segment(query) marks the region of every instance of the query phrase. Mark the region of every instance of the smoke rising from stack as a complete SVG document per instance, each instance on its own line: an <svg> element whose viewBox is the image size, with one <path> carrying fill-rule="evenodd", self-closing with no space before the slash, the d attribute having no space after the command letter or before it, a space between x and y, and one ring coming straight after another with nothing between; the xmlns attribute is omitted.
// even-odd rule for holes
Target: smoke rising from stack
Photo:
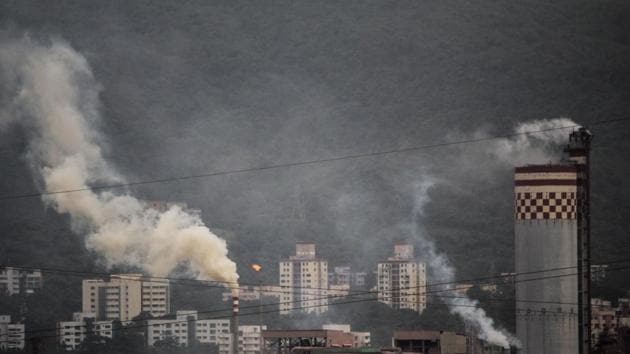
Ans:
<svg viewBox="0 0 630 354"><path fill-rule="evenodd" d="M414 204L412 230L415 237L415 241L419 243L419 252L422 260L426 262L432 275L441 282L451 283L455 281L455 270L445 254L439 252L436 248L434 242L427 238L426 233L420 228L421 223L420 219L423 215L425 206L430 200L428 192L437 182L428 177L421 182L417 184L414 196ZM486 315L485 311L479 307L477 301L464 297L453 291L451 285L439 287L440 291L454 298L444 298L451 312L460 316L463 320L472 325L478 330L479 338L489 342L506 348L519 345L518 341L506 331L496 328L494 321Z"/></svg>
<svg viewBox="0 0 630 354"><path fill-rule="evenodd" d="M100 120L98 96L100 89L85 58L59 39L44 44L25 37L20 39L1 38L0 72L2 84L0 129L15 123L21 125L30 137L27 157L39 188L43 191L52 193L43 197L44 202L59 213L70 215L74 231L86 235L86 247L100 254L108 266L119 264L141 267L155 276L166 276L176 267L183 264L198 279L228 282L236 290L238 278L235 263L229 259L226 242L211 232L198 215L176 205L168 206L165 211L159 211L127 193L92 190L54 194L55 191L81 189L100 184L125 182L123 178L108 164L103 155L104 140L97 129Z"/></svg>
<svg viewBox="0 0 630 354"><path fill-rule="evenodd" d="M528 163L544 163L557 160L562 153L558 145L565 144L569 129L556 129L576 125L572 120L565 118L538 120L519 124L514 130L515 136L491 141L478 147L465 147L458 158L461 164L472 163L477 163L488 156L492 156L501 164L506 164L512 166ZM421 226L425 208L430 201L429 192L432 187L442 183L452 184L454 181L440 180L425 175L422 181L415 186L412 231L419 246L420 256L426 261L433 276L440 282L455 282L455 270L447 256L437 250L434 242L428 238ZM493 319L487 316L486 312L478 306L478 301L471 299L453 291L451 285L438 288L451 297L443 299L453 313L458 315L477 330L479 338L493 344L505 347L513 346L520 347L519 341L507 331L497 327ZM488 136L487 132L479 130L475 133L473 138ZM522 134L531 131L545 131L537 134Z"/></svg>
<svg viewBox="0 0 630 354"><path fill-rule="evenodd" d="M562 155L562 150L557 147L566 143L569 129L559 129L565 127L577 126L575 122L567 118L555 118L521 123L515 128L514 133L519 134L511 138L499 139L488 146L490 152L502 161L515 165L526 163L533 164L540 164L558 160ZM539 132L540 133L530 134L524 134L527 132Z"/></svg>

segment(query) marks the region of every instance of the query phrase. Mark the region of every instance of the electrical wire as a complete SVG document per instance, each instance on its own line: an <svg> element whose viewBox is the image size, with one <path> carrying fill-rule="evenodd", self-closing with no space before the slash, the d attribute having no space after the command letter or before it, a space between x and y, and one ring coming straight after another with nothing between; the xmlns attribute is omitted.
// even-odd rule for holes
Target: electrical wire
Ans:
<svg viewBox="0 0 630 354"><path fill-rule="evenodd" d="M148 276L144 279L129 278L124 281L147 281L166 284L171 283L193 287L224 288L228 288L234 284L233 282L217 281L209 281L183 278L152 276ZM496 274L491 276L463 279L455 281L432 283L425 284L424 286L429 287L471 282L477 284L495 284L493 283L479 283L482 281L489 281L495 279L503 279L511 277L574 269L579 266L567 266L563 267L549 268L540 270L524 272L504 274ZM64 269L40 267L8 266L2 265L0 269L5 268L11 268L32 271L41 271L42 273L63 274L74 276L94 275L105 277L111 277L111 273L99 272L79 271ZM327 291L336 291L335 289L316 287L291 286L274 284L269 284L239 283L238 285L258 287L262 285L264 287L286 287L287 290L259 290L263 293L274 293L285 294L290 293L290 289L318 290ZM626 258L605 262L601 261L596 263L601 263L609 265L630 262L630 258ZM357 295L362 294L377 293L378 291L367 290L369 291L353 291L352 293ZM411 289L409 288L402 287L390 289L391 291ZM606 272L605 268L594 272Z"/></svg>
<svg viewBox="0 0 630 354"><path fill-rule="evenodd" d="M617 122L630 120L630 117L595 121L583 125L577 124L544 129L500 135L438 143L415 146L395 149L345 155L333 157L267 165L267 166L250 167L221 171L210 172L201 174L187 175L141 180L133 182L99 185L90 187L31 193L1 196L0 201L14 200L60 194L97 190L114 189L135 186L181 181L212 177L270 170L274 169L312 165L347 160L351 160L369 157L383 156L387 155L410 152L441 147L476 143L493 140L541 133L560 130L573 129L584 126L602 125Z"/></svg>
<svg viewBox="0 0 630 354"><path fill-rule="evenodd" d="M370 301L378 301L378 298L366 298L356 300L304 306L293 307L288 309L262 311L246 313L239 313L235 316L245 316L280 312L297 310L327 306ZM567 274L525 279L518 280L514 280L513 283L527 282L530 281L550 279L555 279L560 277L573 276L579 273L570 273L572 274ZM523 311L558 314L575 315L575 313L570 313L532 310L530 309L516 309L516 311ZM57 326L56 328L41 329L26 331L16 334L29 334L57 330ZM228 309L214 309L216 310L201 311L197 311L197 314L204 314L228 311ZM417 295L423 294L424 295L436 292L451 291L454 289L448 289L446 290L434 290L414 294ZM228 315L230 316L209 317L211 318L197 319L196 321L207 319L229 319L235 315ZM475 305L453 304L451 303L446 306L465 307L479 307ZM608 269L610 271L630 269L630 265L624 267L620 267ZM141 328L149 326L148 324L145 325L126 327L122 329ZM174 321L170 323L177 323L190 322L187 320L185 321ZM312 299L307 300L308 301L316 301ZM58 337L61 335L55 335L54 337ZM0 343L6 342L8 341L0 341ZM353 297L358 295L349 295ZM250 306L254 308L258 306ZM519 301L517 298L515 301Z"/></svg>

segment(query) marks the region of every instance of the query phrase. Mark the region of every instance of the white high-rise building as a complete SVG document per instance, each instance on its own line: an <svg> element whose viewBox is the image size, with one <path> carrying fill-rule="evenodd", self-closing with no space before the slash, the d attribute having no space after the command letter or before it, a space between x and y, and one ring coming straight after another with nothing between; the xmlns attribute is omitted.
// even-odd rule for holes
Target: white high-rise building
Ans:
<svg viewBox="0 0 630 354"><path fill-rule="evenodd" d="M57 323L57 337L61 348L68 351L76 350L87 337L90 332L95 336L102 337L112 338L113 328L113 321L109 320L103 321L95 321L95 313L73 313L73 321L62 321Z"/></svg>
<svg viewBox="0 0 630 354"><path fill-rule="evenodd" d="M283 291L280 302L280 314L287 314L297 311L320 314L328 310L328 268L328 264L326 260L316 258L316 247L314 243L296 243L296 255L279 263L280 286Z"/></svg>
<svg viewBox="0 0 630 354"><path fill-rule="evenodd" d="M148 278L140 274L122 274L111 276L109 282L101 279L94 279L84 280L82 286L82 311L86 313L94 313L97 320L111 320L118 319L122 321L131 320L142 312L147 312L156 317L165 315L170 312L170 289L168 280Z"/></svg>
<svg viewBox="0 0 630 354"><path fill-rule="evenodd" d="M40 270L25 270L18 268L6 267L0 269L0 294L12 295L19 294L31 294L42 287L42 274Z"/></svg>
<svg viewBox="0 0 630 354"><path fill-rule="evenodd" d="M426 267L425 263L419 261L414 258L414 252L413 245L403 244L398 244L394 246L394 256L385 261L378 264L378 301L386 304L396 309L407 309L422 313L426 307Z"/></svg>
<svg viewBox="0 0 630 354"><path fill-rule="evenodd" d="M15 351L24 349L25 341L25 328L24 324L19 324L11 323L11 317L8 315L0 315L0 351Z"/></svg>

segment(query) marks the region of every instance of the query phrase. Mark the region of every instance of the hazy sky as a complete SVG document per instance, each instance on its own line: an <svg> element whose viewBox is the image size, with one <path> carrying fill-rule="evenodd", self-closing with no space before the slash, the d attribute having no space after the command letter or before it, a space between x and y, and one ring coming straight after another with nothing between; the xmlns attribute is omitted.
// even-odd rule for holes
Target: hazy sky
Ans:
<svg viewBox="0 0 630 354"><path fill-rule="evenodd" d="M3 1L0 5L1 38L29 35L39 40L62 39L86 57L101 86L102 132L109 144L107 156L130 181L192 174L322 158L512 132L519 123L567 116L579 123L630 116L630 4L622 1L521 1L517 2L409 1L308 1L257 2L209 1L162 2L150 1ZM512 270L512 165L495 157L489 145L478 144L364 159L138 187L134 191L146 199L183 201L200 210L209 226L228 231L229 246L240 265L288 256L295 240L319 240L321 254L358 266L371 266L389 253L393 240L410 239L415 186L428 179L436 180L421 228L449 255L463 277ZM594 127L593 194L594 258L622 258L628 242L630 205L628 122ZM0 237L8 245L1 257L31 263L43 250L26 250L25 245L47 233L51 239L69 233L66 220L48 212L38 198L0 203ZM36 190L24 159L24 132L17 128L0 134L0 196Z"/></svg>

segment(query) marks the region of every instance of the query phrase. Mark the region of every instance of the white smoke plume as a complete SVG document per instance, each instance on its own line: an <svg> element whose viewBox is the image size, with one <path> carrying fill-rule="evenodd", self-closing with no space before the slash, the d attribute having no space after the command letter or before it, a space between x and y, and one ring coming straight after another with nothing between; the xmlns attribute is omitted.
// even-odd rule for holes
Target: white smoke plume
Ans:
<svg viewBox="0 0 630 354"><path fill-rule="evenodd" d="M443 298L452 313L459 315L465 322L475 327L478 332L479 338L493 344L507 348L520 345L517 339L507 331L497 328L492 318L488 317L482 308L478 307L478 302L455 292L450 284L438 288L439 295L447 295ZM455 279L455 270L445 254L438 252L433 241L427 238L424 231L420 227L420 219L423 215L425 206L430 200L428 192L436 182L430 177L416 185L413 215L414 220L412 224L413 232L420 247L419 250L423 260L427 261L428 267L432 273L434 278L439 279L439 283L453 283Z"/></svg>
<svg viewBox="0 0 630 354"><path fill-rule="evenodd" d="M225 282L236 288L238 277L235 263L229 259L226 242L211 232L198 215L174 204L160 211L126 193L92 190L63 193L54 192L88 188L92 185L125 182L103 158L103 140L98 131L98 124L100 120L98 96L100 89L85 58L63 41L58 40L42 43L25 37L20 39L0 38L0 73L2 81L0 120L0 128L19 123L29 135L28 159L43 192L51 193L42 198L59 213L70 214L74 230L86 234L86 246L103 257L108 266L121 264L141 267L154 276L166 276L179 265L184 265L199 279Z"/></svg>
<svg viewBox="0 0 630 354"><path fill-rule="evenodd" d="M577 123L567 118L557 118L553 119L534 120L530 122L520 123L514 130L515 135L510 138L504 138L495 140L484 146L489 154L493 155L501 161L509 163L513 165L527 164L542 164L557 160L561 155L561 150L557 147L566 142L570 127L576 127ZM476 134L486 134L481 131Z"/></svg>
<svg viewBox="0 0 630 354"><path fill-rule="evenodd" d="M559 146L567 141L568 132L578 124L567 118L557 118L527 122L517 125L512 137L492 140L484 142L480 145L463 147L456 156L457 161L451 165L459 166L462 170L478 171L482 165L487 171L492 166L503 169L507 166L512 167L524 164L543 164L559 160L562 151ZM438 252L433 241L427 237L421 227L421 218L424 214L424 208L430 200L428 192L435 184L442 183L457 185L457 182L444 180L439 181L426 176L423 181L415 186L413 218L413 231L419 243L421 256L426 260L433 275L440 282L451 283L455 281L455 270L445 254ZM441 294L446 293L445 301L452 313L459 315L465 322L475 328L480 338L490 343L505 347L514 346L519 347L520 343L513 335L504 330L497 327L492 318L488 317L485 311L478 306L478 302L453 291L450 285L438 288ZM476 131L472 138L482 138L492 135L483 129ZM456 178L463 177L470 178L470 174L460 171ZM532 134L526 134L526 132L537 132Z"/></svg>

